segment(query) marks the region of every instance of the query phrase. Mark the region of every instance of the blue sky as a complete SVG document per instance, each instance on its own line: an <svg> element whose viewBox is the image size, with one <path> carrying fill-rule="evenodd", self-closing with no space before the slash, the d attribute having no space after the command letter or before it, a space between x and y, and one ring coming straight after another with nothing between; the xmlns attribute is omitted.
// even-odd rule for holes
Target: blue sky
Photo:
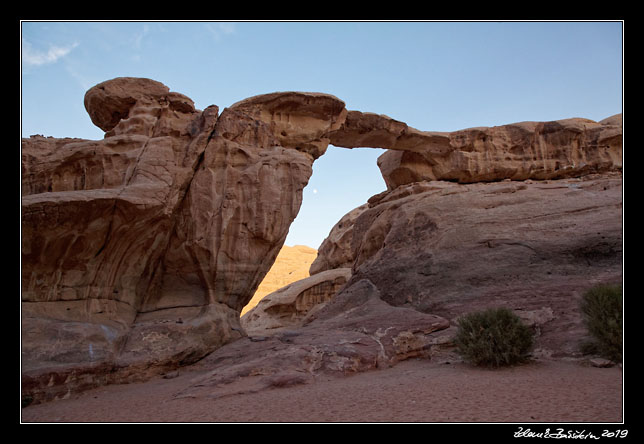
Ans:
<svg viewBox="0 0 644 444"><path fill-rule="evenodd" d="M577 117L599 120L623 111L623 22L184 22L21 22L21 126L23 138L33 134L57 137L103 138L103 132L92 124L82 104L85 91L99 82L121 76L150 77L193 99L199 110L216 103L221 109L250 96L277 91L313 91L334 94L345 102L348 109L385 114L420 130L451 131L477 126L491 126L527 120L543 121ZM313 176L305 189L302 208L290 231L286 245L302 244L317 248L332 227L343 215L386 188L375 162L382 149L346 149L330 146L326 154L315 162Z"/></svg>

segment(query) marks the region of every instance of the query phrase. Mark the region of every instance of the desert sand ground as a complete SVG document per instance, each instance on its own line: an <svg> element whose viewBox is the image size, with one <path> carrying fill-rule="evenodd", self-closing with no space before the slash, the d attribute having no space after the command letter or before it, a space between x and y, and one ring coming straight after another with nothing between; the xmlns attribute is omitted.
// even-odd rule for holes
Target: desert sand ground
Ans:
<svg viewBox="0 0 644 444"><path fill-rule="evenodd" d="M172 379L156 378L147 382L102 387L62 400L21 408L22 423L37 422L153 423L164 422L187 423L197 422L300 423L379 423L383 422L404 423L619 423L623 419L622 367L596 368L579 362L544 360L496 370L476 368L461 362L447 364L415 359L391 367L343 377L320 377L310 384L264 390L260 392L230 395L213 399L205 397L181 398L175 396L202 372L184 368Z"/></svg>

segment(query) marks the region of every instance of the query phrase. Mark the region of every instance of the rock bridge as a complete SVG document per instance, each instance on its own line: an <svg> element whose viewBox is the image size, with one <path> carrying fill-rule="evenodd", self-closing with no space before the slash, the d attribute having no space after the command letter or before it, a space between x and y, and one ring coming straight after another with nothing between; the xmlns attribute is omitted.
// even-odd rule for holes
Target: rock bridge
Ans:
<svg viewBox="0 0 644 444"><path fill-rule="evenodd" d="M621 169L621 115L599 122L576 118L554 122L525 122L490 128L474 128L449 133L420 131L387 116L348 110L342 100L328 94L297 92L272 93L245 99L220 112L216 105L197 111L192 100L151 79L117 78L92 87L85 95L85 106L93 123L106 132L103 140L59 139L34 136L22 142L22 358L24 382L38 384L44 378L70 379L70 375L90 374L109 380L111 373L141 375L160 367L194 362L226 343L244 336L238 316L274 261L299 210L314 162L330 144L340 147L373 147L389 149L377 161L390 191L418 181L450 181L462 183L575 177L583 174Z"/></svg>

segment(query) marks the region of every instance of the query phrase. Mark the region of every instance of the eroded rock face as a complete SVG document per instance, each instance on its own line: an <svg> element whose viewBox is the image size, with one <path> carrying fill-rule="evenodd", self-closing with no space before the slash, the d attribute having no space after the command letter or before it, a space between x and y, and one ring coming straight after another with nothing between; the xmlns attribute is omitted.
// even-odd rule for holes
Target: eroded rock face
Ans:
<svg viewBox="0 0 644 444"><path fill-rule="evenodd" d="M586 333L579 310L579 300L583 292L597 283L622 282L622 178L620 173L606 173L574 179L466 184L443 182L418 182L402 186L371 198L366 209L361 210L350 231L343 227L341 231L351 233L343 253L353 263L353 276L347 285L348 289L355 282L367 280L377 288L383 300L394 306L409 307L453 321L462 314L494 306L511 308L534 324L546 324L540 331L537 348L547 350L549 355L576 355ZM320 262L332 262L335 252Z"/></svg>
<svg viewBox="0 0 644 444"><path fill-rule="evenodd" d="M591 173L620 170L622 166L622 119L620 114L595 122L589 119L575 118L549 122L522 122L493 127L471 128L453 132L435 132L418 130L387 116L350 110L343 125L328 135L333 145L351 148L358 147L373 147L389 149L377 161L389 190L413 182L431 180L443 180L464 183L486 182L503 180L552 179L575 177Z"/></svg>
<svg viewBox="0 0 644 444"><path fill-rule="evenodd" d="M383 301L377 288L367 280L355 282L330 300L312 316L308 316L304 325L292 330L283 330L263 338L244 338L219 349L196 364L196 368L210 371L192 382L193 386L177 394L177 398L211 398L259 391L264 389L310 383L320 376L342 376L394 365L400 361L411 358L429 358L447 339L440 333L449 327L449 321L438 316L423 313L410 308L394 307Z"/></svg>
<svg viewBox="0 0 644 444"><path fill-rule="evenodd" d="M352 268L354 259L352 248L353 234L353 229L356 218L369 207L366 203L344 215L341 219L331 230L329 234L319 247L318 255L311 265L309 274L313 275L323 271L341 268Z"/></svg>
<svg viewBox="0 0 644 444"><path fill-rule="evenodd" d="M516 180L536 179L540 180L576 177L591 173L622 170L622 127L620 114L599 122L578 118L549 122L524 122L494 127L471 128L450 133L433 133L432 140L427 136L420 150L386 151L377 161L389 190L413 182L432 180L456 181L462 183L489 182L507 179Z"/></svg>
<svg viewBox="0 0 644 444"><path fill-rule="evenodd" d="M121 133L125 127L136 127L136 132L142 133L149 132L156 123L154 117L160 108L180 113L195 113L194 102L184 95L170 91L168 87L159 82L150 79L125 77L103 82L90 89L86 94L84 100L85 107L93 123L107 133L105 137ZM116 126L120 126L119 130L112 133ZM125 125L120 122L127 121ZM127 132L133 132L130 128Z"/></svg>
<svg viewBox="0 0 644 444"><path fill-rule="evenodd" d="M284 242L290 226L301 206L302 191L312 173L312 161L326 149L327 140L320 136L330 130L342 116L345 104L332 96L318 94L282 93L248 99L225 110L220 116L201 163L195 174L183 205L178 214L175 232L165 259L165 274L160 296L178 300L199 295L203 301L223 303L239 313L247 303L275 259Z"/></svg>
<svg viewBox="0 0 644 444"><path fill-rule="evenodd" d="M334 227L328 238L342 239L341 248L319 248L320 264L352 263L351 277L338 293L292 328L261 337L244 338L217 350L196 365L210 371L177 397L216 397L312 382L321 375L343 375L389 366L407 358L422 357L450 363L461 358L453 352L453 341L461 315L492 307L505 307L514 311L532 330L535 336L534 358L579 357L581 343L588 335L581 318L579 302L584 290L598 283L622 281L621 173L606 173L577 179L469 184L446 182L416 182L376 195ZM329 268L291 286L303 285L335 271ZM292 292L288 306L295 305Z"/></svg>
<svg viewBox="0 0 644 444"><path fill-rule="evenodd" d="M307 184L314 159L325 151L328 140L323 136L344 120L344 102L324 94L282 93L247 99L219 114L216 105L198 112L190 99L150 79L118 78L98 85L88 91L84 102L93 122L106 131L103 141L34 137L23 140L22 254L23 342L22 357L25 386L35 397L59 396L60 387L49 377L53 372L67 380L65 390L84 385L89 380L126 380L160 368L193 362L218 347L243 335L238 315L273 262L300 207L303 187Z"/></svg>
<svg viewBox="0 0 644 444"><path fill-rule="evenodd" d="M22 235L23 367L28 374L52 367L104 366L180 359L186 350L168 338L174 334L189 335L192 326L154 328L154 334L139 339L132 333L147 323L142 313L154 281L159 271L175 220L174 215L181 206L197 165L217 120L218 109L215 105L201 112L188 105L175 106L178 96L156 82L145 79L121 78L98 85L86 93L86 106L93 120L102 128L109 130L105 139L97 141L34 137L23 140ZM216 342L220 344L231 338L225 326ZM128 360L127 350L139 348L147 350ZM232 311L227 322L235 322Z"/></svg>

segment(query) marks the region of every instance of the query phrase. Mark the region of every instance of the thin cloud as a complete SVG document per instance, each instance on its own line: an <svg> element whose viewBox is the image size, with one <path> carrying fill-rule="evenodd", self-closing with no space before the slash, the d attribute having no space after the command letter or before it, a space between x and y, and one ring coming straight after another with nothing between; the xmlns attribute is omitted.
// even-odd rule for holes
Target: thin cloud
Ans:
<svg viewBox="0 0 644 444"><path fill-rule="evenodd" d="M219 40L225 35L231 34L235 33L235 24L230 22L225 22L215 23L211 22L205 24L206 29L212 34L215 40Z"/></svg>
<svg viewBox="0 0 644 444"><path fill-rule="evenodd" d="M47 51L41 51L34 49L30 43L23 39L22 42L22 63L28 66L39 66L47 64L54 63L61 58L65 56L79 44L77 42L67 46L59 46L51 45Z"/></svg>
<svg viewBox="0 0 644 444"><path fill-rule="evenodd" d="M148 24L144 24L142 30L134 35L133 42L133 44L136 49L140 49L142 44L143 38L150 33L150 28Z"/></svg>
<svg viewBox="0 0 644 444"><path fill-rule="evenodd" d="M65 69L71 77L75 80L82 90L86 91L101 81L102 80L92 79L86 76L82 71L82 66L80 71L73 63L65 63Z"/></svg>

